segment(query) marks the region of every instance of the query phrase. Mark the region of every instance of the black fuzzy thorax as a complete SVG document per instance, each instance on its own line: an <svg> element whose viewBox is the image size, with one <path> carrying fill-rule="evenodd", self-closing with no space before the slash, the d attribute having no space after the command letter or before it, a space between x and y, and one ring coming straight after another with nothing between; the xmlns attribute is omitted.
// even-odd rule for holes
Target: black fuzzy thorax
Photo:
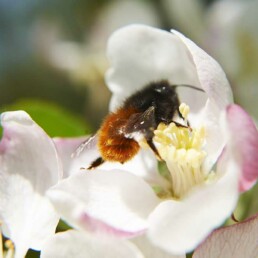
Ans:
<svg viewBox="0 0 258 258"><path fill-rule="evenodd" d="M168 124L173 120L175 113L178 113L179 104L180 104L176 91L176 87L171 85L167 80L163 80L158 82L153 82L149 84L141 90L133 94L133 95L126 99L123 105L123 108L133 108L140 112L144 112L145 111L152 106L156 109L154 114L156 126L161 122Z"/></svg>

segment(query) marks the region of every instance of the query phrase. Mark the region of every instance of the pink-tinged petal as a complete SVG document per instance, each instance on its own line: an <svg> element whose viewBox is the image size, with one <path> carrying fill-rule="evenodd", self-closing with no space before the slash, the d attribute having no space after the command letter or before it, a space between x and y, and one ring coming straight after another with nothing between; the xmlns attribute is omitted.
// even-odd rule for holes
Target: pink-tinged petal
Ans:
<svg viewBox="0 0 258 258"><path fill-rule="evenodd" d="M118 30L112 34L108 42L107 53L111 66L106 75L106 81L109 88L113 94L111 102L111 110L115 109L123 102L125 98L129 96L134 92L142 88L151 82L167 79L172 84L187 84L199 86L199 81L196 73L196 69L188 50L178 37L168 32L158 29L142 25L129 25Z"/></svg>
<svg viewBox="0 0 258 258"><path fill-rule="evenodd" d="M44 195L47 189L57 183L60 177L62 171L54 144L44 131L32 120L28 114L22 111L6 112L1 115L1 123L3 127L3 136L1 140L0 147L0 219L3 223L2 227L4 235L12 239L15 245L17 257L23 257L29 248L40 249L42 244L49 235L54 234L57 223L59 219L52 205Z"/></svg>
<svg viewBox="0 0 258 258"><path fill-rule="evenodd" d="M112 237L96 236L89 234L89 233L72 230L69 231L58 233L48 240L45 245L41 253L41 258L70 258L74 257L79 258L137 258L144 258L140 251L132 244L128 241L120 239L113 239Z"/></svg>
<svg viewBox="0 0 258 258"><path fill-rule="evenodd" d="M182 40L182 42L186 45L190 52L194 63L196 67L199 80L203 89L204 89L207 94L209 99L221 109L224 109L228 104L232 103L233 99L232 92L228 81L224 72L219 64L210 56L193 42L180 33L172 29L172 33Z"/></svg>
<svg viewBox="0 0 258 258"><path fill-rule="evenodd" d="M77 174L60 182L59 184L48 191L48 195L57 210L65 221L75 227L95 231L102 232L123 237L131 237L142 233L147 227L147 218L150 212L155 208L159 201L154 192L143 180L129 173L121 171L106 171L96 170L94 171Z"/></svg>
<svg viewBox="0 0 258 258"><path fill-rule="evenodd" d="M218 167L228 172L223 174L219 171L217 172L220 177L209 182L202 186L198 187L191 192L190 192L188 196L181 200L170 200L162 202L154 211L150 216L149 221L149 236L153 243L173 254L181 254L191 251L202 241L208 236L211 231L223 223L227 217L229 217L233 211L236 205L238 197L238 178L236 174L239 169L234 162L225 159L223 163Z"/></svg>
<svg viewBox="0 0 258 258"><path fill-rule="evenodd" d="M186 258L186 255L173 255L163 250L151 243L149 239L145 236L147 235L145 234L132 239L130 240L140 249L143 254L145 258Z"/></svg>
<svg viewBox="0 0 258 258"><path fill-rule="evenodd" d="M89 232L93 232L97 234L103 234L111 236L117 236L120 238L131 238L144 233L145 231L145 229L137 231L131 232L124 230L123 230L116 228L113 227L100 220L93 217L85 213L82 213L78 219L78 223L83 226L83 229L89 231Z"/></svg>
<svg viewBox="0 0 258 258"><path fill-rule="evenodd" d="M92 140L89 145L82 150L77 156L76 153L72 159L70 155L74 154L77 147L88 137L79 137L77 138L55 138L54 141L58 150L58 152L62 160L64 169L64 178L79 172L87 173L87 170L83 170L80 168L87 168L97 158L101 156L97 148L97 137ZM99 167L102 170L106 170L108 171L116 169L128 172L140 177L153 186L161 186L165 188L167 187L167 182L160 175L157 168L158 164L157 160L155 156L152 151L148 150L141 150L132 160L122 164L118 162L106 162Z"/></svg>
<svg viewBox="0 0 258 258"><path fill-rule="evenodd" d="M227 148L230 148L237 164L241 167L241 173L239 181L239 190L242 192L249 190L256 182L258 177L258 132L256 127L252 119L240 106L236 105L229 105L227 109L226 115L229 140Z"/></svg>
<svg viewBox="0 0 258 258"><path fill-rule="evenodd" d="M217 257L234 258L254 258L258 257L258 215L257 215L243 222L230 226L219 229L215 231L206 239L204 243L199 246L194 253L193 258L213 258Z"/></svg>
<svg viewBox="0 0 258 258"><path fill-rule="evenodd" d="M86 140L87 136L83 137L65 138L55 138L53 139L57 149L59 155L63 165L63 178L66 178L74 174L79 172L81 168L85 166L85 164L89 164L92 160L94 160L98 154L94 154L94 150L97 148L88 148L87 154L82 156L83 155L76 156L75 154L76 149ZM71 156L75 155L74 157Z"/></svg>

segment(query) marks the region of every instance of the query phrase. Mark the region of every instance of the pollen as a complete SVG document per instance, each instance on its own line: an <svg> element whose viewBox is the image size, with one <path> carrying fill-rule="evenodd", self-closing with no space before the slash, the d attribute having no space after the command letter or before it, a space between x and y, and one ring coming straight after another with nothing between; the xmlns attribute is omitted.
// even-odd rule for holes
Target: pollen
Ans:
<svg viewBox="0 0 258 258"><path fill-rule="evenodd" d="M172 196L176 198L182 198L191 188L204 182L205 180L205 173L203 172L202 165L206 156L206 152L203 150L206 142L206 134L204 125L198 128L182 127L176 125L173 122L168 125L161 123L154 132L154 141L162 158L166 163L171 175L172 192ZM184 104L180 104L180 111L184 119L186 120L190 110L188 106Z"/></svg>

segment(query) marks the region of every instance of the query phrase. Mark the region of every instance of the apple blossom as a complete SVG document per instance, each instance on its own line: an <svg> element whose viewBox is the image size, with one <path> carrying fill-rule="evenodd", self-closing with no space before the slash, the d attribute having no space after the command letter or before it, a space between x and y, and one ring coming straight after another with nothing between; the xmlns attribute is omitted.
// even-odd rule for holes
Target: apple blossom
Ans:
<svg viewBox="0 0 258 258"><path fill-rule="evenodd" d="M44 241L52 234L54 234L59 218L50 202L45 195L46 190L57 183L61 176L62 170L60 161L54 144L52 140L30 117L25 111L16 111L12 112L6 112L1 114L1 124L3 128L3 135L0 144L0 196L0 214L1 226L3 234L13 242L15 247L15 258L23 258L29 248L40 250Z"/></svg>
<svg viewBox="0 0 258 258"><path fill-rule="evenodd" d="M255 184L258 174L258 135L256 127L246 112L239 106L232 104L233 100L231 89L223 71L216 61L191 41L176 31L168 32L141 25L131 25L115 32L109 40L107 53L111 66L106 75L107 84L112 93L110 105L111 111L119 107L126 97L152 82L166 80L174 85L187 84L202 88L205 93L178 88L178 93L182 103L179 107L184 119L180 123L190 122L191 128L178 127L174 124L166 125L160 124L155 133L154 141L162 158L166 163L168 170L166 175L159 173L154 155L148 150L144 150L131 161L123 165L107 162L92 172L79 173L80 167L86 167L99 154L95 142L69 165L72 175L48 191L48 195L58 211L65 220L74 227L94 232L100 232L122 238L133 238L145 234L153 244L172 254L183 254L193 250L214 229L221 225L232 213L236 205L240 192L248 190Z"/></svg>
<svg viewBox="0 0 258 258"><path fill-rule="evenodd" d="M127 240L123 239L119 239L110 237L110 236L91 234L85 231L73 230L68 230L68 231L59 233L49 238L41 252L41 258L53 258L51 257L60 258L69 258L73 257L92 258L99 258L103 257L108 258L121 258L119 257L128 258L155 258L159 257L166 258L185 258L185 255L175 256L163 251L160 249L154 246L144 237L140 237L134 240L133 243Z"/></svg>
<svg viewBox="0 0 258 258"><path fill-rule="evenodd" d="M41 258L69 258L73 257L84 258L97 258L104 257L111 258L122 257L129 258L133 257L138 258L143 258L139 251L131 244L125 240L111 239L110 238L91 235L86 232L84 232L73 230L67 230L69 231L58 233L50 238L43 249L41 253Z"/></svg>
<svg viewBox="0 0 258 258"><path fill-rule="evenodd" d="M211 258L216 257L239 258L247 257L250 258L254 258L258 256L258 213L256 215L240 223L230 226L222 228L216 230L196 249L194 253L193 258Z"/></svg>

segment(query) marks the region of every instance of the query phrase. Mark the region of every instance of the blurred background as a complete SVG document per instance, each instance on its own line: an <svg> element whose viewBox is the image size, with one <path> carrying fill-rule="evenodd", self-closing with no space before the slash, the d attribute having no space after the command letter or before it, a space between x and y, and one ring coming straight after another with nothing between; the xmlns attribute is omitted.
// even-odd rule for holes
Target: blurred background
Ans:
<svg viewBox="0 0 258 258"><path fill-rule="evenodd" d="M108 110L108 105L110 94L105 85L104 74L108 66L105 54L105 49L108 37L117 28L132 23L141 23L169 30L171 28L179 30L194 41L219 62L225 71L231 84L236 102L242 106L258 121L258 0L117 0L15 0L0 0L0 111L22 109L27 111L47 132L51 136L73 136L82 135L96 130ZM239 209L239 217L244 218L257 211L258 203L257 198L252 198L253 194L248 193Z"/></svg>

